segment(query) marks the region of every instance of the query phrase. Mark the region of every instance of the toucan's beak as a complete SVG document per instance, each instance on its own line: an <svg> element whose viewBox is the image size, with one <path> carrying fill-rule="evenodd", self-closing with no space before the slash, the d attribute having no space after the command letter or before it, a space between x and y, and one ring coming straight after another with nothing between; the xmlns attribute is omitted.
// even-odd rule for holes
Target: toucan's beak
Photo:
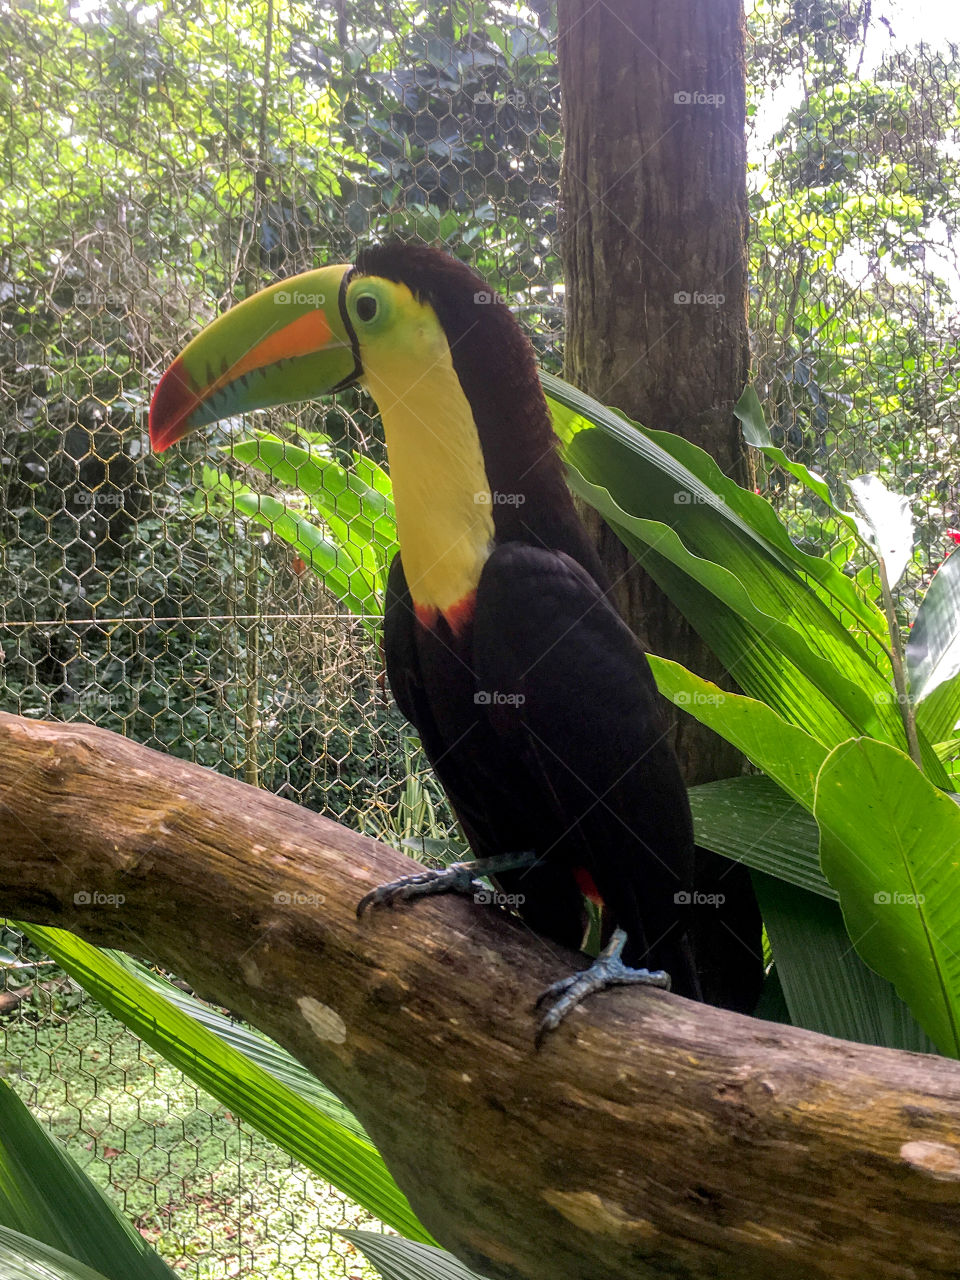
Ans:
<svg viewBox="0 0 960 1280"><path fill-rule="evenodd" d="M362 374L359 358L341 308L341 291L352 268L341 263L290 277L255 294L224 313L192 340L164 374L154 393L149 416L150 439L153 450L160 453L194 429L246 411L316 398L352 384Z"/></svg>

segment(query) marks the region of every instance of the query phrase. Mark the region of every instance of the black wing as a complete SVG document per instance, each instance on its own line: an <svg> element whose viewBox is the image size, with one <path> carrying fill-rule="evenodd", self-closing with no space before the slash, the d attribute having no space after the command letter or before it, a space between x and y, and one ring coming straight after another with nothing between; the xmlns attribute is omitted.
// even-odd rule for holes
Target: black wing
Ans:
<svg viewBox="0 0 960 1280"><path fill-rule="evenodd" d="M689 995L699 994L687 936L693 887L694 841L688 800L651 673L641 646L590 575L566 554L510 542L496 550L485 567L478 592L474 634L474 656L479 684L491 691L490 720L509 753L526 761L526 790L541 833L540 854L561 873L589 874L613 920L628 933L627 962L670 970L676 990Z"/></svg>
<svg viewBox="0 0 960 1280"><path fill-rule="evenodd" d="M526 776L529 765L510 750L493 726L474 666L472 633L459 640L447 630L426 630L417 622L399 554L391 564L386 593L384 643L388 677L397 705L417 731L424 750L446 793L475 855L480 858L537 849L541 842L540 817L542 806L530 802L533 788ZM503 892L522 896L521 914L534 931L575 949L583 942L586 918L582 893L571 874L558 874L553 864L545 861L530 871L497 877Z"/></svg>
<svg viewBox="0 0 960 1280"><path fill-rule="evenodd" d="M541 860L534 871L499 876L504 892L522 895L521 914L536 932L573 947L583 938L583 872L593 881L611 917L629 933L628 962L668 969L680 993L698 996L688 933L696 933L698 959L709 969L711 994L719 1003L732 1003L725 989L736 991L732 1004L746 1009L757 992L759 920L753 907L746 927L725 928L716 909L691 906L694 888L694 842L686 791L666 731L660 700L642 648L588 573L567 555L512 541L496 548L485 566L478 590L472 633L461 643L448 633L429 631L417 625L398 556L392 565L387 595L386 648L388 675L398 705L414 726L478 857L532 848Z"/></svg>

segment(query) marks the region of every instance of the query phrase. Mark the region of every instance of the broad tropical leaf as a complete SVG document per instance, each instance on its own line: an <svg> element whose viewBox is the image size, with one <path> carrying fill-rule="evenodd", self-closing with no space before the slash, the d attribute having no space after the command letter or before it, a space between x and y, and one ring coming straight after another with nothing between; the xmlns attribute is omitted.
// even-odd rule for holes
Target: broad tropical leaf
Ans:
<svg viewBox="0 0 960 1280"><path fill-rule="evenodd" d="M858 641L805 583L721 524L708 538L702 530L702 545L688 547L662 510L660 520L631 514L623 508L626 501L647 512L655 507L649 493L638 488L625 463L611 456L612 442L598 430L580 432L568 451L574 487L613 525L617 533L715 651L743 690L779 709L784 716L832 746L855 732L903 743L903 725L889 696L890 687Z"/></svg>
<svg viewBox="0 0 960 1280"><path fill-rule="evenodd" d="M753 881L775 959L775 965L792 1024L815 1031L858 1042L922 1052L935 1052L935 1047L891 985L867 966L853 949L838 903L779 879L755 871Z"/></svg>
<svg viewBox="0 0 960 1280"><path fill-rule="evenodd" d="M369 485L358 475L347 470L337 459L314 450L309 451L270 434L257 432L254 439L240 442L227 447L233 457L266 473L278 484L307 496L322 512L323 518L340 543L346 546L366 569L382 574L398 548L396 527L392 499Z"/></svg>
<svg viewBox="0 0 960 1280"><path fill-rule="evenodd" d="M890 588L896 586L912 556L914 537L913 521L909 499L888 489L877 475L870 474L851 479L849 484L861 516L858 521L864 541L868 542L884 563Z"/></svg>
<svg viewBox="0 0 960 1280"><path fill-rule="evenodd" d="M103 1272L95 1270L57 1250L21 1233L0 1226L0 1275L5 1280L107 1280Z"/></svg>
<svg viewBox="0 0 960 1280"><path fill-rule="evenodd" d="M361 566L348 546L340 545L293 507L272 496L260 494L212 468L204 468L204 480L208 493L225 498L236 511L260 524L294 548L310 568L319 575L330 590L344 605L361 618L369 630L377 630L376 617L382 613L382 600L376 574Z"/></svg>
<svg viewBox="0 0 960 1280"><path fill-rule="evenodd" d="M695 675L679 664L655 655L647 655L660 692L684 710L734 744L753 764L762 769L793 798L812 811L816 777L828 753L828 748L806 731L790 723L765 703L723 690L718 686Z"/></svg>
<svg viewBox="0 0 960 1280"><path fill-rule="evenodd" d="M337 1233L357 1247L377 1269L384 1280L484 1280L479 1274L470 1270L451 1254L439 1248L394 1237L367 1232L350 1230Z"/></svg>
<svg viewBox="0 0 960 1280"><path fill-rule="evenodd" d="M743 689L830 746L861 733L905 747L905 733L890 675L885 619L830 560L806 556L795 548L767 502L735 485L703 451L671 434L643 430L564 383L544 376L573 487L607 519L619 536L700 633ZM938 785L948 787L950 782L927 737L918 733L925 770ZM857 625L849 632L841 621L842 610L851 613Z"/></svg>
<svg viewBox="0 0 960 1280"><path fill-rule="evenodd" d="M846 743L832 751L818 776L814 812L821 834L821 860L824 873L838 893L849 936L861 957L879 974L890 980L943 1054L960 1057L960 806L930 783L907 756L886 744L863 739Z"/></svg>
<svg viewBox="0 0 960 1280"><path fill-rule="evenodd" d="M47 1246L87 1266L109 1280L172 1280L174 1273L94 1185L60 1144L50 1137L9 1086L0 1079L0 1225ZM9 1252L15 1244L8 1236L4 1242Z"/></svg>
<svg viewBox="0 0 960 1280"><path fill-rule="evenodd" d="M281 1071L270 1071L251 1054L215 1034L161 991L157 982L148 983L128 967L127 960L96 948L65 931L32 925L18 925L111 1013L203 1088L322 1178L335 1185L363 1207L409 1238L431 1241L374 1147L354 1122L345 1123L341 1104L327 1106L322 1095L292 1087Z"/></svg>
<svg viewBox="0 0 960 1280"><path fill-rule="evenodd" d="M960 722L960 553L955 552L945 560L934 576L920 604L906 647L906 661L911 695L917 706L917 722L931 740L938 743L952 737Z"/></svg>
<svg viewBox="0 0 960 1280"><path fill-rule="evenodd" d="M371 1140L357 1118L311 1073L286 1050L255 1030L226 1016L217 1009L189 994L152 971L145 965L125 953L113 951L106 953L131 974L196 1021L230 1047L320 1110L323 1114L371 1145Z"/></svg>
<svg viewBox="0 0 960 1280"><path fill-rule="evenodd" d="M845 632L842 636L832 621L816 628L817 645L808 642L814 627L790 612L790 605L781 592L784 583L775 566L739 564L737 573L726 566L738 557L721 550L714 553L723 564L687 549L675 531L667 523L628 515L606 488L587 479L584 452L587 433L580 433L576 458L581 474L574 487L614 526L619 536L717 654L742 689L779 710L784 717L831 744L844 740L854 731L899 740L900 723L883 723L881 704L870 697L870 686L886 690L874 668L867 669ZM593 475L608 472L597 455L607 447L598 433L593 433ZM818 603L815 596L797 587L793 602L804 608ZM762 608L756 600L764 594L760 581L768 569L769 598Z"/></svg>
<svg viewBox="0 0 960 1280"><path fill-rule="evenodd" d="M767 777L747 776L720 780L690 787L689 795L697 843L751 868L783 879L818 894L836 900L836 893L823 876L819 859L819 830L809 813Z"/></svg>
<svg viewBox="0 0 960 1280"><path fill-rule="evenodd" d="M692 547L725 525L743 535L799 575L836 611L844 610L859 623L861 639L879 663L883 661L887 624L881 611L830 560L808 554L796 547L768 501L727 477L709 454L677 434L641 426L552 375L540 374L548 399L556 431L566 449L578 433L595 426L623 448L619 461L646 490L662 491L669 500L660 518L678 530Z"/></svg>
<svg viewBox="0 0 960 1280"><path fill-rule="evenodd" d="M954 737L944 742L936 744L935 748L940 759L951 782L954 794L960 792L960 737Z"/></svg>

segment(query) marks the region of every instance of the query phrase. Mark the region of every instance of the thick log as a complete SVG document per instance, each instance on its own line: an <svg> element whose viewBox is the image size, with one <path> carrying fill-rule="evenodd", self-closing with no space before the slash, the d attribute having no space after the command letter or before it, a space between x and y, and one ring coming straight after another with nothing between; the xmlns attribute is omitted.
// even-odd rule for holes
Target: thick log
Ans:
<svg viewBox="0 0 960 1280"><path fill-rule="evenodd" d="M10 916L67 928L96 943L120 947L163 964L275 1037L336 1092L364 1123L424 1223L442 1243L482 1274L505 1280L620 1280L624 1277L747 1280L873 1277L895 1280L957 1276L960 1253L960 1063L859 1045L719 1011L654 990L621 989L593 997L535 1052L533 1002L540 989L576 962L495 909L448 897L355 918L355 902L371 887L411 866L399 853L269 794L90 727L36 722L0 714L0 896Z"/></svg>

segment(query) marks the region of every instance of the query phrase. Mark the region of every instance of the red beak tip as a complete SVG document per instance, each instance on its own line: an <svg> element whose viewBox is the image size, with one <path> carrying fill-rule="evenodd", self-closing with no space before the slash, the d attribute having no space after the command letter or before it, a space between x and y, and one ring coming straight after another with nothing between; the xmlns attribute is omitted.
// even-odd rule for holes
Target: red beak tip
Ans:
<svg viewBox="0 0 960 1280"><path fill-rule="evenodd" d="M149 435L152 452L160 454L179 440L188 432L187 421L200 402L200 397L192 387L183 365L182 358L178 357L163 375L154 392L149 412Z"/></svg>
<svg viewBox="0 0 960 1280"><path fill-rule="evenodd" d="M151 423L149 429L149 437L151 452L158 454L165 452L175 441L158 425Z"/></svg>

